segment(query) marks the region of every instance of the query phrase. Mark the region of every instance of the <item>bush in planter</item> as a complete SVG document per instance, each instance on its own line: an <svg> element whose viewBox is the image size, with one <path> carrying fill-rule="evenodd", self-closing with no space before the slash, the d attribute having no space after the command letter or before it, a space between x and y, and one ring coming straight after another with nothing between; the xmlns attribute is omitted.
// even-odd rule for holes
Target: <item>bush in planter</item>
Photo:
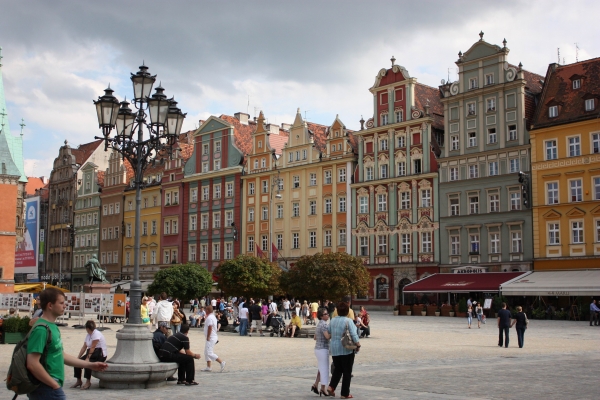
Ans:
<svg viewBox="0 0 600 400"><path fill-rule="evenodd" d="M467 304L465 299L463 297L459 302L458 307L458 311L461 313L466 313L467 311Z"/></svg>
<svg viewBox="0 0 600 400"><path fill-rule="evenodd" d="M394 306L393 311L398 311L398 306Z"/></svg>
<svg viewBox="0 0 600 400"><path fill-rule="evenodd" d="M31 319L27 316L26 316L22 318L21 317L20 322L18 332L24 334L22 335L27 335L27 334L31 328L29 325L29 323Z"/></svg>
<svg viewBox="0 0 600 400"><path fill-rule="evenodd" d="M3 328L5 333L18 333L21 321L21 317L15 316L17 317L5 318L3 321Z"/></svg>

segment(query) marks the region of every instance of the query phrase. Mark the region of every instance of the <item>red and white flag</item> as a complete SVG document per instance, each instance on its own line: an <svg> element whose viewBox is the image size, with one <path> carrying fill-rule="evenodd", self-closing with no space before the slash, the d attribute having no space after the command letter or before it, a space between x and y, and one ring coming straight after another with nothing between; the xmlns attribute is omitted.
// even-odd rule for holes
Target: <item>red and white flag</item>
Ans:
<svg viewBox="0 0 600 400"><path fill-rule="evenodd" d="M272 243L272 261L274 261L274 262L278 260L278 250L276 246Z"/></svg>
<svg viewBox="0 0 600 400"><path fill-rule="evenodd" d="M257 251L257 256L261 258L264 258L265 257L264 253L260 247L258 246L256 247Z"/></svg>

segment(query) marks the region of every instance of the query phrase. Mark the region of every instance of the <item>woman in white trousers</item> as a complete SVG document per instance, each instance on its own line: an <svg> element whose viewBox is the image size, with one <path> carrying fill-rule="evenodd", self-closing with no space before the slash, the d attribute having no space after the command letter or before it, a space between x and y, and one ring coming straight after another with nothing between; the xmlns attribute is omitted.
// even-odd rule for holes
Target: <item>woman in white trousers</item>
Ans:
<svg viewBox="0 0 600 400"><path fill-rule="evenodd" d="M318 371L315 383L314 384L311 389L315 394L320 394L328 395L327 386L329 383L329 340L331 336L328 332L327 327L328 327L329 315L326 308L322 308L318 310L317 315L319 322L315 330L314 340L316 341L315 348L315 353L318 363ZM322 387L318 388L319 382Z"/></svg>

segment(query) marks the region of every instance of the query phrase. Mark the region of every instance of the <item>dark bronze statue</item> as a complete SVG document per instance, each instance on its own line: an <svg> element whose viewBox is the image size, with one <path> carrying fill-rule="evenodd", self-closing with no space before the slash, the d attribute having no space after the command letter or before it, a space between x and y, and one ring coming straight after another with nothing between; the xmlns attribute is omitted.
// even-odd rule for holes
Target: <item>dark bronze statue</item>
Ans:
<svg viewBox="0 0 600 400"><path fill-rule="evenodd" d="M102 283L110 283L105 279L106 272L101 266L94 253L84 266L87 270L90 283L91 285L94 281L98 281Z"/></svg>

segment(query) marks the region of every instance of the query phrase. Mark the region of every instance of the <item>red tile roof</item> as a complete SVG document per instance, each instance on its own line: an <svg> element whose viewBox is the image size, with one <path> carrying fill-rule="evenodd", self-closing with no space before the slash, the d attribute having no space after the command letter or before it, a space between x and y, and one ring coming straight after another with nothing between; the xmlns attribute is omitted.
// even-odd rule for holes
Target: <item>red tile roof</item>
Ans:
<svg viewBox="0 0 600 400"><path fill-rule="evenodd" d="M37 190L46 186L47 185L42 178L34 177L27 177L28 181L26 185L26 195L29 196L35 195Z"/></svg>
<svg viewBox="0 0 600 400"><path fill-rule="evenodd" d="M550 64L544 82L544 87L541 95L533 122L533 129L585 120L594 118L598 118L600 95L600 57L568 65ZM585 111L585 99L595 98L595 109L591 111ZM549 105L558 105L558 116L553 118L548 117ZM573 89L572 79L579 78L581 82L580 88Z"/></svg>
<svg viewBox="0 0 600 400"><path fill-rule="evenodd" d="M425 106L429 105L430 113L433 117L433 128L444 130L444 112L443 105L441 101L441 94L439 88L434 88L420 83L416 83L414 88L415 96L415 107L419 110L425 112Z"/></svg>
<svg viewBox="0 0 600 400"><path fill-rule="evenodd" d="M76 157L76 161L79 165L83 165L83 164L91 155L98 147L102 142L102 140L97 140L92 142L79 145L77 149L72 149L72 154Z"/></svg>
<svg viewBox="0 0 600 400"><path fill-rule="evenodd" d="M99 186L103 186L104 185L105 171L98 171L97 176L97 183Z"/></svg>
<svg viewBox="0 0 600 400"><path fill-rule="evenodd" d="M327 136L329 128L328 126L318 124L310 122L307 123L308 128L313 137L315 147L321 151L325 151Z"/></svg>
<svg viewBox="0 0 600 400"><path fill-rule="evenodd" d="M242 124L236 117L225 115L223 114L218 117L228 123L234 126L234 138L236 147L241 151L243 155L250 154L252 150L252 135L256 129L256 122L249 120L247 125Z"/></svg>

